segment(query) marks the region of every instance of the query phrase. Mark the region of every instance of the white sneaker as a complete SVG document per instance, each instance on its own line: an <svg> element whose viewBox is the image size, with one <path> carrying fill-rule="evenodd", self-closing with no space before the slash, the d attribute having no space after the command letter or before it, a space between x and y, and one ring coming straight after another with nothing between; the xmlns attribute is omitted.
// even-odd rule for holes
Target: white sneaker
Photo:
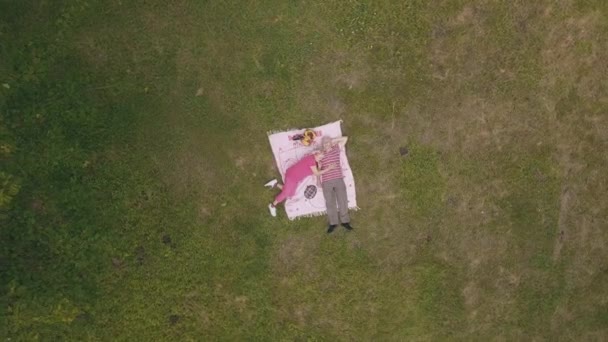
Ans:
<svg viewBox="0 0 608 342"><path fill-rule="evenodd" d="M264 185L265 187L274 188L278 182L277 179L274 179L270 181Z"/></svg>
<svg viewBox="0 0 608 342"><path fill-rule="evenodd" d="M271 216L276 217L276 211L277 211L275 206L272 205L272 203L268 206Z"/></svg>

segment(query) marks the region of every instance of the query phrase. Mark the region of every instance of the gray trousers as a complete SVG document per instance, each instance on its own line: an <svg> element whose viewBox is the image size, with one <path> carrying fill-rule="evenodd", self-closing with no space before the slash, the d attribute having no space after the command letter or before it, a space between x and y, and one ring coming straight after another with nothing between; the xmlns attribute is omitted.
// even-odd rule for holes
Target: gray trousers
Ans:
<svg viewBox="0 0 608 342"><path fill-rule="evenodd" d="M344 180L340 178L327 181L322 183L322 188L325 199L327 213L330 225L336 225L340 223L349 223L350 221L348 210L348 202L346 188Z"/></svg>

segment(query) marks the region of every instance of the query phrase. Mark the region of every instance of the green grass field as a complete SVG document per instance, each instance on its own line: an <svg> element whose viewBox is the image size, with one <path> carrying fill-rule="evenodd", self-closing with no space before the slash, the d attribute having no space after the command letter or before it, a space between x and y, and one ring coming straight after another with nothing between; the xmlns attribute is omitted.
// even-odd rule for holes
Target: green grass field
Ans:
<svg viewBox="0 0 608 342"><path fill-rule="evenodd" d="M358 340L365 341L447 340L607 341L608 331L608 2L600 0L429 1L413 0L250 1L0 0L0 338L4 341ZM360 211L351 213L355 231L326 234L324 217L288 221L283 212L273 219L265 207L275 194L261 185L278 175L266 136L266 131L314 126L342 118L349 139L348 154L357 184ZM401 146L410 149L406 157L399 156Z"/></svg>

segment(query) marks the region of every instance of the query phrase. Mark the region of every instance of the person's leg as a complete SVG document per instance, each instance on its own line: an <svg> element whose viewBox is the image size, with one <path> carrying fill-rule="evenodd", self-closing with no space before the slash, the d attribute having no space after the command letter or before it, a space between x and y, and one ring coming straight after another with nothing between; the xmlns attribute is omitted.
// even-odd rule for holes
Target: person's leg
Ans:
<svg viewBox="0 0 608 342"><path fill-rule="evenodd" d="M346 186L343 179L336 179L334 187L335 189L338 206L339 215L341 223L346 224L350 224L350 219L348 209L348 199L347 195Z"/></svg>
<svg viewBox="0 0 608 342"><path fill-rule="evenodd" d="M275 197L275 201L272 202L272 205L273 207L277 205L280 201L278 201ZM283 185L279 183L280 184L276 184L277 187L281 190L283 190ZM281 193L278 195L281 195L282 191ZM281 202L283 199L285 198L281 199Z"/></svg>
<svg viewBox="0 0 608 342"><path fill-rule="evenodd" d="M332 181L322 183L323 194L325 198L326 208L329 224L333 226L340 224L339 220L337 208L336 203L336 198L334 189Z"/></svg>
<svg viewBox="0 0 608 342"><path fill-rule="evenodd" d="M285 184L281 186L277 185L282 191L276 196L275 201L272 203L274 207L275 206L290 197L295 193L297 187L297 183L286 179Z"/></svg>
<svg viewBox="0 0 608 342"><path fill-rule="evenodd" d="M284 186L280 184L276 184L277 187L282 190L275 198L275 200L271 203L268 206L271 216L276 217L276 206L277 204L282 202L283 201L287 198L293 195L292 190L294 193L296 189L291 189L290 182L286 182L285 186ZM294 185L297 186L297 184Z"/></svg>

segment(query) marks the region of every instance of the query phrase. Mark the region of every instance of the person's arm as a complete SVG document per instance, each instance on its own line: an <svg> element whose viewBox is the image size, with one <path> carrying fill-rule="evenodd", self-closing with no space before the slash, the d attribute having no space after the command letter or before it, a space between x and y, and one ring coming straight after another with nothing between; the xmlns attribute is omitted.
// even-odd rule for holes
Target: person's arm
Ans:
<svg viewBox="0 0 608 342"><path fill-rule="evenodd" d="M337 166L334 164L330 164L328 167L321 170L318 169L317 166L311 166L311 169L314 175L317 176L323 175L325 173L335 168Z"/></svg>
<svg viewBox="0 0 608 342"><path fill-rule="evenodd" d="M342 144L340 145L345 145L347 143L348 139L347 135L342 137L335 138L332 140L332 144L337 145Z"/></svg>

